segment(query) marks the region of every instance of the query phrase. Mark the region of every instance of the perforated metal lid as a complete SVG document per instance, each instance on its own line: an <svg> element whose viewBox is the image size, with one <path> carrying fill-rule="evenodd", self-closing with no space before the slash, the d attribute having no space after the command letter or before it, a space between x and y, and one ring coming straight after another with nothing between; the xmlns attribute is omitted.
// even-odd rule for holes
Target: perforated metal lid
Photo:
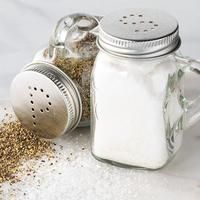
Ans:
<svg viewBox="0 0 200 200"><path fill-rule="evenodd" d="M51 64L40 62L29 64L21 73L16 76L11 85L11 102L15 113L23 125L30 129L34 131L39 135L46 138L53 138L63 134L72 130L77 126L80 120L82 112L81 99L76 87L70 78L60 70Z"/></svg>
<svg viewBox="0 0 200 200"><path fill-rule="evenodd" d="M170 52L176 49L180 46L180 41L178 23L176 19L165 13L161 11L154 10L148 9L127 9L114 12L106 16L101 20L99 30L99 38L97 42L99 47L111 53L128 57L134 57L138 58L145 57L153 57L162 55Z"/></svg>

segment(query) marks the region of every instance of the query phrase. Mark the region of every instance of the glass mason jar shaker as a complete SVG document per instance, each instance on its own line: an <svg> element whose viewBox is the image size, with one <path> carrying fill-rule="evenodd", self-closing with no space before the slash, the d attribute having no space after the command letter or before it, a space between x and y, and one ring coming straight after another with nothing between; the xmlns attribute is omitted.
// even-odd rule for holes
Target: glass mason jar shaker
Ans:
<svg viewBox="0 0 200 200"><path fill-rule="evenodd" d="M49 47L38 52L35 56L33 62L24 67L21 73L16 76L11 86L11 101L16 115L22 123L24 125L28 128L35 130L40 136L47 138L53 138L63 134L72 130L78 126L88 126L90 119L90 79L91 71L98 49L96 45L96 35L99 22L101 18L85 14L76 13L76 14L69 15L59 20L50 39Z"/></svg>
<svg viewBox="0 0 200 200"><path fill-rule="evenodd" d="M179 49L181 42L179 35L179 27L176 19L161 11L144 9L128 9L111 13L102 19L99 26L99 36L97 40L100 51L97 55L91 78L91 93L92 115L91 132L92 130L92 153L97 159L117 165L128 166L151 169L157 169L163 167L176 153L179 149L182 142L183 130L192 125L199 119L200 113L200 102L199 97L191 102L184 97L184 75L189 72L200 74L200 63L190 58L184 56L180 53Z"/></svg>
<svg viewBox="0 0 200 200"><path fill-rule="evenodd" d="M93 66L94 61L98 51L96 44L96 40L98 21L101 17L96 17L85 14L77 13L75 14L69 15L59 20L55 28L49 42L49 47L38 52L34 57L33 62L44 61L50 63L54 65L65 73L75 84L80 94L82 102L82 114L81 121L79 126L88 126L90 119L90 80L91 70Z"/></svg>

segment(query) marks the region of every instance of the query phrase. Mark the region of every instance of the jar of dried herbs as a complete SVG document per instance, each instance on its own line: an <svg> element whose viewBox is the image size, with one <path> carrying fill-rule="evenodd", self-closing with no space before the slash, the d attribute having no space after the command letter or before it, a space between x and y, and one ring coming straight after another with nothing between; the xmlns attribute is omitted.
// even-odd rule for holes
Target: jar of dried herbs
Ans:
<svg viewBox="0 0 200 200"><path fill-rule="evenodd" d="M89 125L90 117L90 77L96 55L97 55L98 51L96 44L96 36L98 31L98 27L101 17L97 17L85 14L73 14L62 18L58 22L50 39L49 46L38 52L34 57L33 62L24 67L22 71L14 79L11 85L11 92L10 90L12 106L19 121L27 128L34 131L38 135L45 138L54 138L70 132L78 126L85 126Z"/></svg>
<svg viewBox="0 0 200 200"><path fill-rule="evenodd" d="M82 103L82 113L81 120L78 126L85 126L89 125L90 115L90 77L95 58L98 52L98 49L96 45L96 38L98 30L98 24L101 18L102 17L96 16L97 17L84 14L79 13L66 16L59 20L54 30L49 43L49 47L42 50L35 55L34 61L42 61L49 62L54 65L65 73L75 84L80 94L81 99Z"/></svg>

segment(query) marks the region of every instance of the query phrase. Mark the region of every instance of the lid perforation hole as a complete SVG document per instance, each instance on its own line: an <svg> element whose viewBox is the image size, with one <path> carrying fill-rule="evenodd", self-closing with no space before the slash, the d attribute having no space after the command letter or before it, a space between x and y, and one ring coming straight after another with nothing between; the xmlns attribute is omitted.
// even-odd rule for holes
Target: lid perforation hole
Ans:
<svg viewBox="0 0 200 200"><path fill-rule="evenodd" d="M36 126L36 122L33 122L33 126Z"/></svg>
<svg viewBox="0 0 200 200"><path fill-rule="evenodd" d="M49 112L49 108L47 106L46 111Z"/></svg>
<svg viewBox="0 0 200 200"><path fill-rule="evenodd" d="M50 97L48 93L46 96L48 99Z"/></svg>
<svg viewBox="0 0 200 200"><path fill-rule="evenodd" d="M53 104L50 102L47 103L51 106Z"/></svg>
<svg viewBox="0 0 200 200"><path fill-rule="evenodd" d="M31 108L32 112L34 112L36 110L33 108Z"/></svg>
<svg viewBox="0 0 200 200"><path fill-rule="evenodd" d="M32 115L32 118L35 119L37 117L34 115Z"/></svg>
<svg viewBox="0 0 200 200"><path fill-rule="evenodd" d="M40 109L40 112L43 113L45 111L42 109Z"/></svg>
<svg viewBox="0 0 200 200"><path fill-rule="evenodd" d="M37 87L34 87L34 90L37 91Z"/></svg>
<svg viewBox="0 0 200 200"><path fill-rule="evenodd" d="M144 19L144 15L142 14L136 14L130 13L127 15L122 15L120 19L119 18L119 22L120 22L124 25L130 25L132 24L135 28L134 27L133 32L138 33L146 32L146 33L154 30L160 25L153 20L151 19L148 20ZM133 17L134 15L134 19Z"/></svg>
<svg viewBox="0 0 200 200"><path fill-rule="evenodd" d="M43 92L45 91L41 88L40 91Z"/></svg>
<svg viewBox="0 0 200 200"><path fill-rule="evenodd" d="M33 104L35 103L31 100L30 103Z"/></svg>

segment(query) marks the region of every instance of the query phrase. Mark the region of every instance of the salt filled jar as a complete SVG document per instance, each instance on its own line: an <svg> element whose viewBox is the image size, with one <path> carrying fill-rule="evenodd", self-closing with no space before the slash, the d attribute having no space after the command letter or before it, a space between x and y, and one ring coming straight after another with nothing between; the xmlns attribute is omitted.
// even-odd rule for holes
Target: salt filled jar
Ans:
<svg viewBox="0 0 200 200"><path fill-rule="evenodd" d="M77 13L66 16L59 20L50 39L49 46L38 52L35 56L33 62L24 67L21 73L18 74L13 81L11 87L11 97L12 105L16 115L24 126L35 131L39 135L46 138L53 138L71 131L78 126L88 126L90 121L90 76L93 65L98 49L96 45L96 37L99 21L102 18L85 14Z"/></svg>
<svg viewBox="0 0 200 200"><path fill-rule="evenodd" d="M92 141L92 154L99 160L122 166L130 166L151 169L157 169L162 167L172 159L181 146L183 134L183 130L191 126L199 119L200 113L200 101L198 97L192 101L187 100L184 96L184 76L189 72L200 74L200 63L194 59L183 56L180 52L179 48L181 43L178 22L171 16L161 11L144 9L126 9L109 14L102 19L99 26L99 35L97 41L100 51L97 56L93 70L91 80L92 125L91 123Z"/></svg>

